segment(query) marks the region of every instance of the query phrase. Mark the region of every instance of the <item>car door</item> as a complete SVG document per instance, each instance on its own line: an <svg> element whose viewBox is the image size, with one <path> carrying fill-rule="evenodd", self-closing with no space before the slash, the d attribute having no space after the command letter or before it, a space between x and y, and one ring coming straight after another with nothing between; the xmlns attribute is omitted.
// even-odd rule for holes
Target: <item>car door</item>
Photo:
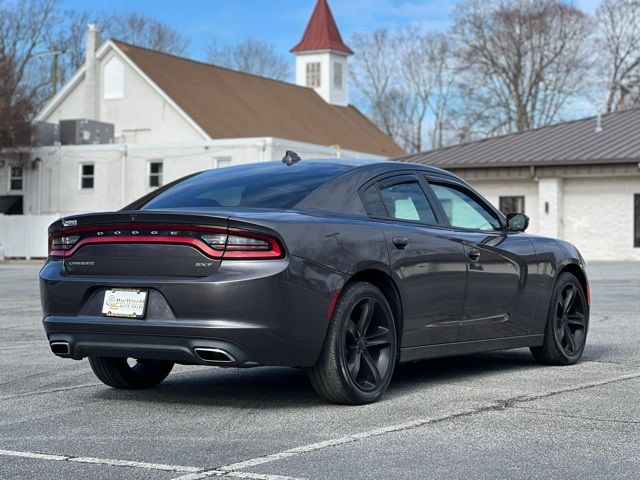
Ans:
<svg viewBox="0 0 640 480"><path fill-rule="evenodd" d="M502 218L484 199L466 185L450 180L430 177L429 183L440 209L449 222L452 236L462 245L467 257L467 287L458 340L465 341L527 335L534 305L532 300L533 288L528 288L530 267L535 273L535 254L532 244L525 234L518 232L507 232Z"/></svg>
<svg viewBox="0 0 640 480"><path fill-rule="evenodd" d="M402 348L452 342L456 340L463 306L466 286L466 255L460 243L450 239L449 232L440 213L433 205L435 199L425 191L426 184L415 174L404 174L384 177L361 188L361 196L366 206L369 216L379 222L384 232L393 275L403 300L403 327Z"/></svg>

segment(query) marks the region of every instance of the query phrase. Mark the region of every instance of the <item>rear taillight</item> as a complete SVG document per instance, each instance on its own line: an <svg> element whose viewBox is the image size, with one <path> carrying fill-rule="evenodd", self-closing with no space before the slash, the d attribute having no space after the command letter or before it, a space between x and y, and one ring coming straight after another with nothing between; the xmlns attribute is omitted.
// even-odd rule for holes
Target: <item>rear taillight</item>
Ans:
<svg viewBox="0 0 640 480"><path fill-rule="evenodd" d="M71 250L80 238L78 235L63 235L61 236L50 236L49 243L49 256L64 256L65 252Z"/></svg>
<svg viewBox="0 0 640 480"><path fill-rule="evenodd" d="M49 240L49 257L70 257L79 249L85 245L92 244L125 243L159 243L188 245L197 249L211 258L222 259L269 259L282 258L285 252L277 239L268 235L240 230L228 230L216 227L153 224L120 224L116 225L108 225L86 226L61 230L50 235Z"/></svg>
<svg viewBox="0 0 640 480"><path fill-rule="evenodd" d="M231 231L227 234L203 235L202 237L208 245L217 250L224 250L223 259L256 259L279 258L282 256L282 249L279 243L276 239L266 235L235 230L237 231Z"/></svg>

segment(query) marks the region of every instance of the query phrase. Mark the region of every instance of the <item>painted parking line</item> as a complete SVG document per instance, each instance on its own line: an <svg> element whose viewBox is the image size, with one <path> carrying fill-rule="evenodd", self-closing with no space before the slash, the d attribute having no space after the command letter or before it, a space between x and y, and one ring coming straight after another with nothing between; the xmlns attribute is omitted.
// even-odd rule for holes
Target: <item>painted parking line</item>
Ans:
<svg viewBox="0 0 640 480"><path fill-rule="evenodd" d="M19 451L5 450L0 450L0 456L5 456L26 458L42 460L59 461L104 465L122 467L127 467L147 469L174 472L181 472L188 473L201 472L205 469L195 467L181 466L131 461L112 459L105 459L89 457L77 457L61 455L44 454L40 453Z"/></svg>
<svg viewBox="0 0 640 480"><path fill-rule="evenodd" d="M231 471L214 469L210 470L202 468L187 466L162 464L114 459L109 459L90 457L79 457L32 452L8 450L0 449L0 456L24 458L37 460L41 460L87 464L110 466L115 467L125 467L179 473L184 473L201 476L198 478L211 477L240 478L244 479L263 480L304 480L284 476Z"/></svg>
<svg viewBox="0 0 640 480"><path fill-rule="evenodd" d="M529 396L520 396L494 402L470 409L462 410L441 416L419 419L407 422L378 428L354 434L293 448L283 451L216 468L216 469L185 475L172 480L200 480L208 477L219 476L222 471L237 473L241 470L328 448L342 445L395 432L411 430L431 424L470 416L492 411L496 411L514 407L521 403L529 402L556 395L610 384L633 379L640 378L640 372L636 371L618 376L577 385L570 387L565 387Z"/></svg>

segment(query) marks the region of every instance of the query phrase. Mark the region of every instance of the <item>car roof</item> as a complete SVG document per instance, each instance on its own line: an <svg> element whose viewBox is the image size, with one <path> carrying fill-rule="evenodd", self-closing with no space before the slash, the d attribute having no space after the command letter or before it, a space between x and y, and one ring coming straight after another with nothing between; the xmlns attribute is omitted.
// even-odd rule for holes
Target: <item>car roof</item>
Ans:
<svg viewBox="0 0 640 480"><path fill-rule="evenodd" d="M439 168L427 165L379 159L339 158L315 159L304 159L291 166L302 165L314 165L314 166L331 164L351 167L356 168L385 171L402 170L421 170L432 173L436 173L453 177L455 176L447 171Z"/></svg>

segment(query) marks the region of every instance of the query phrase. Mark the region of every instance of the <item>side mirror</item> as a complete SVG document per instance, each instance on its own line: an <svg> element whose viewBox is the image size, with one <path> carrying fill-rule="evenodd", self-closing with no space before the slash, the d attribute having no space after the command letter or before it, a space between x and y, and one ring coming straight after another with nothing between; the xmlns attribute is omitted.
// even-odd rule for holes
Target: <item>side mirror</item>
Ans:
<svg viewBox="0 0 640 480"><path fill-rule="evenodd" d="M529 217L523 214L519 213L507 214L507 230L514 232L524 232L528 228L529 222Z"/></svg>

